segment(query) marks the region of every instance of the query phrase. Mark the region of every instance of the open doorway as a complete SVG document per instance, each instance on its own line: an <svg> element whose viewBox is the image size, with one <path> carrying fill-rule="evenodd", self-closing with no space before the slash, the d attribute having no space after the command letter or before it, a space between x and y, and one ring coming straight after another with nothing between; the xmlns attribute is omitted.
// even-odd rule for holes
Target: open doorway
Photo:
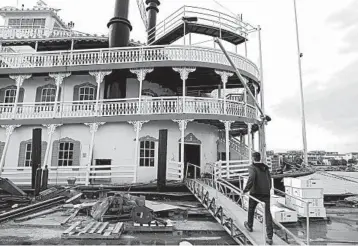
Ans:
<svg viewBox="0 0 358 246"><path fill-rule="evenodd" d="M197 144L184 144L184 173L185 175L187 172L188 178L194 178L194 175L195 169L192 165L188 165L188 163L190 163L196 166L200 167L201 157L201 145ZM181 161L181 154L180 156L181 150L181 145L179 142L179 161ZM197 168L197 177L201 176L200 175L200 172Z"/></svg>
<svg viewBox="0 0 358 246"><path fill-rule="evenodd" d="M96 159L95 161L96 171L97 172L92 175L93 178L91 180L91 184L110 184L111 182L111 178L108 177L111 176L111 172L107 172L112 170L111 169L110 167L104 167L102 168L97 166L111 166L111 161L113 160L107 159ZM106 171L102 173L96 173L99 172L100 171Z"/></svg>

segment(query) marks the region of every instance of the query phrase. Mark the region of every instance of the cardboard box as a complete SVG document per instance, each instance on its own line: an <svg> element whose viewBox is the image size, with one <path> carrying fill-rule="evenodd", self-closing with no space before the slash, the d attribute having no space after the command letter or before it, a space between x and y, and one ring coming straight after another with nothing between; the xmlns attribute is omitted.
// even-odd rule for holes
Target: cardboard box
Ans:
<svg viewBox="0 0 358 246"><path fill-rule="evenodd" d="M272 205L271 208L271 213L273 218L277 221L281 223L284 222L297 222L298 218L297 213L295 210L293 210L275 205Z"/></svg>
<svg viewBox="0 0 358 246"><path fill-rule="evenodd" d="M318 207L310 207L309 210L309 217L312 218L325 218L327 217L326 210L323 206L323 209L322 207L316 208ZM294 208L297 212L299 216L306 217L307 215L307 208L303 207L298 207L297 204Z"/></svg>
<svg viewBox="0 0 358 246"><path fill-rule="evenodd" d="M295 179L291 179L291 185L293 188L308 189L306 188L318 189L323 188L323 181L318 179L305 179L293 178Z"/></svg>
<svg viewBox="0 0 358 246"><path fill-rule="evenodd" d="M323 189L310 189L312 188L306 189L292 188L292 195L296 197L307 199L318 199L323 198Z"/></svg>
<svg viewBox="0 0 358 246"><path fill-rule="evenodd" d="M284 205L290 208L292 208L293 207L292 200L294 198L287 196L285 197L285 201Z"/></svg>
<svg viewBox="0 0 358 246"><path fill-rule="evenodd" d="M283 179L284 183L284 186L287 187L291 187L292 183L292 179L294 178L287 177Z"/></svg>
<svg viewBox="0 0 358 246"><path fill-rule="evenodd" d="M319 198L317 199L303 199L304 201L309 202L310 202L310 207L324 207L324 200L323 198ZM294 205L301 207L303 207L307 206L305 202L295 199L292 199L291 204Z"/></svg>
<svg viewBox="0 0 358 246"><path fill-rule="evenodd" d="M291 187L285 187L285 193L291 195L293 195L293 188Z"/></svg>
<svg viewBox="0 0 358 246"><path fill-rule="evenodd" d="M278 196L274 195L272 195L271 198L271 205L280 204L285 204L285 197Z"/></svg>

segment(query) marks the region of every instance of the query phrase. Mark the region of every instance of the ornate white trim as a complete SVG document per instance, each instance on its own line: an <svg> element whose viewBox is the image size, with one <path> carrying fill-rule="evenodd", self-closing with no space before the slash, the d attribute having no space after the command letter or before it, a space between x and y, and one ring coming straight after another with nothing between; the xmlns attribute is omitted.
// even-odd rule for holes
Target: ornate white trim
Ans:
<svg viewBox="0 0 358 246"><path fill-rule="evenodd" d="M90 71L89 74L94 77L95 77L95 78L97 85L101 84L104 80L104 77L112 73L112 70L102 70L104 71L100 70L102 71Z"/></svg>
<svg viewBox="0 0 358 246"><path fill-rule="evenodd" d="M230 125L236 121L230 121L220 120L220 122L222 122L225 126L225 131L228 127L229 131L231 127L232 126Z"/></svg>
<svg viewBox="0 0 358 246"><path fill-rule="evenodd" d="M90 133L92 134L97 132L100 125L101 126L105 124L105 122L97 122L95 123L84 123L85 125L90 127Z"/></svg>
<svg viewBox="0 0 358 246"><path fill-rule="evenodd" d="M180 73L180 76L182 80L187 80L190 73L196 71L196 68L194 67L173 67L173 70L176 72Z"/></svg>
<svg viewBox="0 0 358 246"><path fill-rule="evenodd" d="M142 68L140 69L131 69L130 72L134 74L136 74L137 78L140 82L143 82L144 81L147 74L153 72L154 69L152 68Z"/></svg>
<svg viewBox="0 0 358 246"><path fill-rule="evenodd" d="M44 124L43 126L47 128L49 137L51 135L53 135L54 131L55 133L56 128L62 126L62 124Z"/></svg>
<svg viewBox="0 0 358 246"><path fill-rule="evenodd" d="M228 78L234 75L233 74L233 73L225 71L219 70L215 70L215 74L216 72L219 76L220 75L222 83L225 84L228 82Z"/></svg>
<svg viewBox="0 0 358 246"><path fill-rule="evenodd" d="M55 81L56 86L59 87L62 83L64 79L70 76L71 76L71 72L68 72L64 73L49 73L49 77L53 78Z"/></svg>
<svg viewBox="0 0 358 246"><path fill-rule="evenodd" d="M181 131L186 129L187 128L187 124L190 122L194 121L194 119L190 119L182 120L172 119L173 122L175 122L179 124L179 130ZM183 125L181 124L184 123Z"/></svg>
<svg viewBox="0 0 358 246"><path fill-rule="evenodd" d="M143 125L144 124L150 121L128 121L128 123L134 126L134 131L136 132L141 130Z"/></svg>
<svg viewBox="0 0 358 246"><path fill-rule="evenodd" d="M15 80L16 84L16 86L19 87L17 88L22 87L24 80L31 78L32 75L30 74L24 74L20 75L9 75L10 78L14 80Z"/></svg>
<svg viewBox="0 0 358 246"><path fill-rule="evenodd" d="M6 135L7 137L11 136L15 129L21 126L22 125L1 125L1 127L6 129Z"/></svg>

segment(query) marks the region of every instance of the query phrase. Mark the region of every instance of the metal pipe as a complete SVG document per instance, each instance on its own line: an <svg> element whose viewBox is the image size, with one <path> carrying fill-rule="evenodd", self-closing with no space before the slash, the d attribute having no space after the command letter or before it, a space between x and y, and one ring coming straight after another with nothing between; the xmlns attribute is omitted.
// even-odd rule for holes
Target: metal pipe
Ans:
<svg viewBox="0 0 358 246"><path fill-rule="evenodd" d="M300 85L300 89L301 109L302 131L303 148L304 154L304 165L308 165L307 143L306 128L305 111L304 102L303 85L302 76L301 53L300 48L299 35L298 20L297 15L296 0L293 0L294 6L295 21L296 27L296 33L298 62L299 73Z"/></svg>
<svg viewBox="0 0 358 246"><path fill-rule="evenodd" d="M235 65L231 58L228 54L224 47L223 46L221 42L218 38L215 38L215 42L218 43L219 46L223 52L227 59L231 65L235 70L235 72L240 81L244 86L247 91L254 101L256 107L257 107L261 114L261 117L265 117L265 116L260 106L256 100L254 96L249 88L246 83L244 79Z"/></svg>

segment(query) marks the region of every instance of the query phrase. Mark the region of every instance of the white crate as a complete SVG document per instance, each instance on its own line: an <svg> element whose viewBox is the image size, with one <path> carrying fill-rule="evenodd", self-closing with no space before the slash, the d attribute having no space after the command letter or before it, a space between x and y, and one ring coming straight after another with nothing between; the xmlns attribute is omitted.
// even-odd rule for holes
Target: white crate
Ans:
<svg viewBox="0 0 358 246"><path fill-rule="evenodd" d="M310 207L309 210L309 217L312 218L325 218L327 217L326 210L323 206L323 209L322 207L316 208L318 207ZM305 207L294 206L294 208L297 212L299 216L306 217L307 215L307 208Z"/></svg>
<svg viewBox="0 0 358 246"><path fill-rule="evenodd" d="M323 181L318 179L303 179L295 178L291 180L291 186L295 188L301 188L299 189L306 188L311 188L315 189L319 188L323 188Z"/></svg>
<svg viewBox="0 0 358 246"><path fill-rule="evenodd" d="M317 199L302 199L305 201L305 202L304 202L302 201L296 199L292 199L291 202L292 205L296 205L300 207L304 207L307 206L306 203L305 203L306 202L310 202L309 206L312 207L324 207L324 200L323 198L319 198Z"/></svg>
<svg viewBox="0 0 358 246"><path fill-rule="evenodd" d="M294 198L287 196L285 197L285 201L284 205L290 208L292 208L293 207L292 200Z"/></svg>
<svg viewBox="0 0 358 246"><path fill-rule="evenodd" d="M280 204L285 204L285 197L278 196L274 195L271 195L271 205Z"/></svg>
<svg viewBox="0 0 358 246"><path fill-rule="evenodd" d="M285 193L291 195L293 195L293 188L291 187L285 187Z"/></svg>
<svg viewBox="0 0 358 246"><path fill-rule="evenodd" d="M287 177L283 179L284 183L284 186L287 187L291 187L292 183L292 179L294 178Z"/></svg>
<svg viewBox="0 0 358 246"><path fill-rule="evenodd" d="M281 223L284 222L297 222L298 218L297 213L295 210L292 210L287 208L279 207L281 206L272 205L271 208L271 213L273 218L277 221Z"/></svg>
<svg viewBox="0 0 358 246"><path fill-rule="evenodd" d="M292 195L295 197L307 199L314 199L323 198L323 189L310 189L312 188L306 189L292 188Z"/></svg>

